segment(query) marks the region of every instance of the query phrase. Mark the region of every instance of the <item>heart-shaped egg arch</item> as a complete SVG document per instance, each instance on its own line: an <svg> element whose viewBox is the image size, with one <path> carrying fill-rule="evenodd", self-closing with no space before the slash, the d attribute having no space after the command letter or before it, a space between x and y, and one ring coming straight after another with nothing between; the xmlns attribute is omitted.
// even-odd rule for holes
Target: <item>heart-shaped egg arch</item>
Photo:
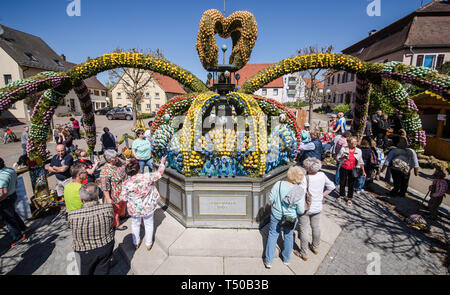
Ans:
<svg viewBox="0 0 450 295"><path fill-rule="evenodd" d="M201 19L197 39L196 48L203 66L206 69L214 67L218 65L218 47L216 43L215 34L223 38L232 38L233 46L230 58L229 63L240 69L249 61L251 53L257 38L257 23L252 13L245 11L238 11L225 18L218 10L212 9L204 12Z"/></svg>

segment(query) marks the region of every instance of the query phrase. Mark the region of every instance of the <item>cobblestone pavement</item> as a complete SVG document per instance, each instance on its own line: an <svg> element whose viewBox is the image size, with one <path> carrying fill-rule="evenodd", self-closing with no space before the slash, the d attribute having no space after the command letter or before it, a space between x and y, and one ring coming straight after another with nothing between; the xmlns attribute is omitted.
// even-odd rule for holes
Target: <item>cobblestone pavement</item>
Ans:
<svg viewBox="0 0 450 295"><path fill-rule="evenodd" d="M6 227L0 229L0 274L32 275L55 275L78 274L78 272L72 248L72 238L70 229L67 226L65 215L65 211L51 213L45 217L29 222L30 229L27 233L28 241L13 248L9 248L10 237L7 233ZM132 274L130 268L122 257L118 249L115 249L113 255L116 262L111 271L112 275L121 275Z"/></svg>
<svg viewBox="0 0 450 295"><path fill-rule="evenodd" d="M318 274L361 275L375 272L384 275L391 275L398 274L403 275L448 274L447 268L443 265L442 256L431 253L440 246L419 232L410 228L385 204L369 193L359 196L355 196L352 208L337 202L338 193L334 192L326 198L325 205L330 207L331 214L343 228L343 230L316 273ZM379 270L373 265L379 256ZM335 176L329 173L330 178Z"/></svg>

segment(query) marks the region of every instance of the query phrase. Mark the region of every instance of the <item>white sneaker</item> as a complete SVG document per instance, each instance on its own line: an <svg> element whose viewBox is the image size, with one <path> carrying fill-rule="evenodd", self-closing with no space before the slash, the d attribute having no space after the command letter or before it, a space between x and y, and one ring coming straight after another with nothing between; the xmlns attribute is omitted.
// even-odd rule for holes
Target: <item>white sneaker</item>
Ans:
<svg viewBox="0 0 450 295"><path fill-rule="evenodd" d="M265 267L268 269L269 269L273 266L272 265L266 262L264 262Z"/></svg>
<svg viewBox="0 0 450 295"><path fill-rule="evenodd" d="M290 262L287 262L283 261L283 264L287 266L291 265L290 264Z"/></svg>

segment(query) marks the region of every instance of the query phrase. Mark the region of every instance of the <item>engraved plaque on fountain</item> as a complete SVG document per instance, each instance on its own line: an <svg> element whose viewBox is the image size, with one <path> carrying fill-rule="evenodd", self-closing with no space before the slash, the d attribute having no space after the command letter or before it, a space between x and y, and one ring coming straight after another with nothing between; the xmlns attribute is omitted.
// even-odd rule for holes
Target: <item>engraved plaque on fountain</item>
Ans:
<svg viewBox="0 0 450 295"><path fill-rule="evenodd" d="M217 195L213 196L209 195L198 195L199 205L199 215L201 216L205 215L242 216L247 216L247 195Z"/></svg>

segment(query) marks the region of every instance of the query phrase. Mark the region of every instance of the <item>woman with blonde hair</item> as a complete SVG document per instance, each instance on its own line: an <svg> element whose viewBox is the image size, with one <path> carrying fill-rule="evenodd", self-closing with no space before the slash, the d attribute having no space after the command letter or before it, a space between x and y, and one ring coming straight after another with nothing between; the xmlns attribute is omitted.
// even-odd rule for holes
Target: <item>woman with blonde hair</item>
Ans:
<svg viewBox="0 0 450 295"><path fill-rule="evenodd" d="M287 181L278 181L273 187L269 195L269 204L271 208L269 231L265 255L265 259L264 263L266 268L271 268L272 263L275 255L276 245L281 230L283 230L284 236L284 248L282 252L283 263L288 266L294 243L293 234L297 220L297 216L304 213L306 183L304 181L305 172L300 166L291 166L287 173ZM282 222L286 223L282 226Z"/></svg>
<svg viewBox="0 0 450 295"><path fill-rule="evenodd" d="M306 261L308 259L307 254L308 247L314 254L318 254L318 250L320 243L320 214L323 208L323 201L324 197L334 190L335 186L333 182L329 180L325 173L320 172L322 165L321 161L315 158L307 158L303 164L307 173L306 177L306 185L307 183L306 193L311 197L311 204L309 210L299 217L300 229L299 234L301 243L300 252L294 251L294 254ZM308 220L312 230L312 243L308 243Z"/></svg>

